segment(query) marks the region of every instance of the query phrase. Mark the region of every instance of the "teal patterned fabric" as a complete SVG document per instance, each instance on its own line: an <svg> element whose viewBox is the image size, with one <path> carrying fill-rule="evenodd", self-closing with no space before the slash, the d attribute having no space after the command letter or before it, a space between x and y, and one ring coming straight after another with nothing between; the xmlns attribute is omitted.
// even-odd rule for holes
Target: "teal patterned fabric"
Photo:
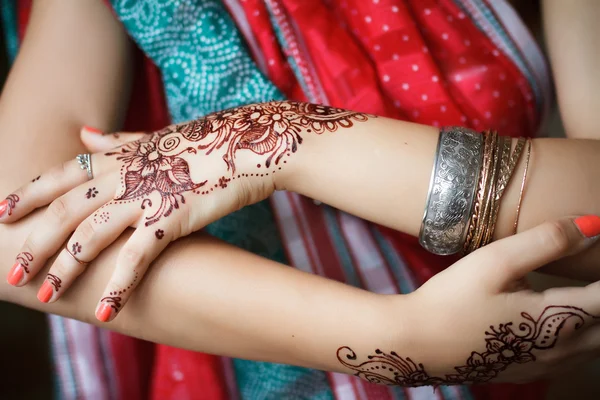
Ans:
<svg viewBox="0 0 600 400"><path fill-rule="evenodd" d="M256 67L248 53L235 25L219 0L112 0L113 8L133 39L161 70L170 112L173 122L182 122L216 111L245 104L284 98L277 89ZM241 397L247 399L334 399L324 372L282 365L241 360L234 360L234 367ZM264 201L251 207L247 207L207 227L209 233L235 245L280 262L286 262L283 246L278 234L274 217L268 201Z"/></svg>

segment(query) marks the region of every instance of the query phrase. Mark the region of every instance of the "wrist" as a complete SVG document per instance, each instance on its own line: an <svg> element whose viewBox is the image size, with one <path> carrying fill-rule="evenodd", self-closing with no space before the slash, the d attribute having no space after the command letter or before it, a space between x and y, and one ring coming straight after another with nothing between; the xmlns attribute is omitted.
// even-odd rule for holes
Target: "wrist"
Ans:
<svg viewBox="0 0 600 400"><path fill-rule="evenodd" d="M354 335L352 340L341 341L336 351L335 355L337 367L333 370L355 375L360 372L364 372L364 368L359 366L381 353L389 355L393 353L405 355L411 353L412 343L414 343L412 318L411 311L409 295L375 295L376 299L371 309L364 314L356 313L356 315L364 315L360 320L361 324L354 328ZM358 375L365 379L366 375L362 374Z"/></svg>

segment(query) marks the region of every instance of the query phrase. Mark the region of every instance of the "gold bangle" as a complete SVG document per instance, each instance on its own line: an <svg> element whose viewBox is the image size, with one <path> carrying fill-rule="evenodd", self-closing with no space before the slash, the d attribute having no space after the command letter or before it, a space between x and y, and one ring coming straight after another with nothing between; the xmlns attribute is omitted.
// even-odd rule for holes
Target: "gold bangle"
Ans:
<svg viewBox="0 0 600 400"><path fill-rule="evenodd" d="M518 225L521 208L527 177L529 166L531 156L532 146L532 142L531 138L528 138L527 141L528 146L525 165L520 191L516 212L515 220L513 230L513 234L516 234L517 232Z"/></svg>
<svg viewBox="0 0 600 400"><path fill-rule="evenodd" d="M492 170L492 176L490 182L490 188L487 197L486 208L482 222L481 236L478 248L485 246L489 243L489 238L492 227L492 221L493 211L496 206L496 197L497 185L499 180L499 176L501 172L502 154L504 139L495 133L496 139L496 144L494 147L494 162Z"/></svg>
<svg viewBox="0 0 600 400"><path fill-rule="evenodd" d="M481 134L484 136L484 144L482 164L482 171L481 169L478 185L478 189L474 206L465 242L463 248L463 254L465 255L472 251L472 244L474 240L481 213L484 197L486 185L488 178L490 166L489 164L491 160L490 156L491 142L492 137L489 131L486 131Z"/></svg>
<svg viewBox="0 0 600 400"><path fill-rule="evenodd" d="M489 244L492 240L496 225L502 195L510 176L508 175L509 171L511 151L511 140L507 137L500 137L498 149L500 153L499 156L499 174L496 182L495 188L491 202L490 215L487 226L486 232L482 246Z"/></svg>
<svg viewBox="0 0 600 400"><path fill-rule="evenodd" d="M495 180L495 170L498 159L497 150L498 140L498 136L495 130L487 133L489 137L488 158L488 163L486 166L486 181L484 184L484 190L482 198L482 202L480 208L480 214L476 225L474 237L471 243L470 250L471 252L481 247L481 243L483 239L489 213L490 202Z"/></svg>

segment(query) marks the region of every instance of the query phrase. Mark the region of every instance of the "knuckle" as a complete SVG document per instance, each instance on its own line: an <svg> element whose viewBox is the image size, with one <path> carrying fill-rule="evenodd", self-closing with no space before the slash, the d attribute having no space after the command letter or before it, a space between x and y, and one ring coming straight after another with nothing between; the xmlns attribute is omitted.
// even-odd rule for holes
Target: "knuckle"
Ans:
<svg viewBox="0 0 600 400"><path fill-rule="evenodd" d="M144 254L140 251L136 249L129 247L124 247L121 252L120 259L121 264L125 266L131 267L135 267L141 265L144 259Z"/></svg>
<svg viewBox="0 0 600 400"><path fill-rule="evenodd" d="M62 258L60 258L55 262L50 271L50 272L64 280L67 279L72 279L80 275L84 271L85 267L84 265L78 263L71 258L71 256L65 253Z"/></svg>
<svg viewBox="0 0 600 400"><path fill-rule="evenodd" d="M68 213L68 209L64 197L59 197L53 201L48 208L48 213L55 219L60 223L63 223L67 218Z"/></svg>
<svg viewBox="0 0 600 400"><path fill-rule="evenodd" d="M546 245L560 252L564 252L568 250L570 246L569 234L568 234L567 230L563 224L557 221L551 222L546 225L545 229L541 231L541 240L542 244Z"/></svg>
<svg viewBox="0 0 600 400"><path fill-rule="evenodd" d="M53 181L59 181L63 178L69 162L63 162L63 163L53 168L48 172L49 178Z"/></svg>
<svg viewBox="0 0 600 400"><path fill-rule="evenodd" d="M80 226L78 228L75 235L74 236L81 238L81 241L86 242L93 242L96 235L96 230L93 225L89 221L85 220L87 221L82 222Z"/></svg>

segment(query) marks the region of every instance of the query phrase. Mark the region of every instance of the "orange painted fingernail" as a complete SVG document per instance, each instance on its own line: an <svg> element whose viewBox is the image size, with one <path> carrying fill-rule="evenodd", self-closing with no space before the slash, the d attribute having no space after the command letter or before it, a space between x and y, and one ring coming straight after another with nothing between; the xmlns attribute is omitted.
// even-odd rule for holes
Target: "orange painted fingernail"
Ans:
<svg viewBox="0 0 600 400"><path fill-rule="evenodd" d="M102 303L96 312L96 317L99 321L103 322L107 322L110 318L112 313L112 309L111 306L105 303Z"/></svg>
<svg viewBox="0 0 600 400"><path fill-rule="evenodd" d="M600 235L600 217L595 215L589 215L587 216L583 216L578 218L574 220L574 222L581 232L585 237L590 238Z"/></svg>
<svg viewBox="0 0 600 400"><path fill-rule="evenodd" d="M95 134L101 135L105 133L102 130L88 126L84 126L83 129L90 133Z"/></svg>
<svg viewBox="0 0 600 400"><path fill-rule="evenodd" d="M2 217L4 215L8 208L8 200L2 200L4 201L0 202L0 217Z"/></svg>
<svg viewBox="0 0 600 400"><path fill-rule="evenodd" d="M44 303L48 303L50 300L53 294L53 288L52 284L48 281L46 280L43 284L38 292L37 296L38 300Z"/></svg>
<svg viewBox="0 0 600 400"><path fill-rule="evenodd" d="M10 271L7 277L7 281L9 284L13 286L17 286L22 280L24 276L24 270L21 264L17 262L13 266Z"/></svg>

